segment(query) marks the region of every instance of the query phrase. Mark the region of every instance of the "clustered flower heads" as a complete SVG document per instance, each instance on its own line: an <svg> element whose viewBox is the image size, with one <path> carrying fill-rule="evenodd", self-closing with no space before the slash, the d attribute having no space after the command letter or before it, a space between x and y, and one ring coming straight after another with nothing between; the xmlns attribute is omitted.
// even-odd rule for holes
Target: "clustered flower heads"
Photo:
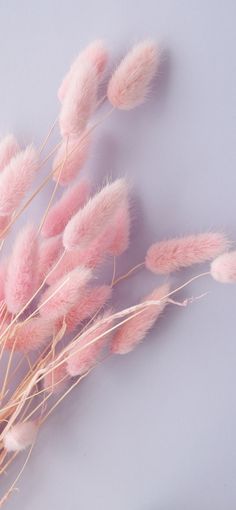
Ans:
<svg viewBox="0 0 236 510"><path fill-rule="evenodd" d="M0 359L8 353L7 365L3 370L0 417L3 425L0 434L0 452L1 473L5 468L5 460L10 452L17 453L34 444L40 426L74 386L105 358L112 355L124 355L134 350L161 317L167 305L177 303L170 297L179 289L171 289L170 273L193 265L211 261L211 268L206 272L219 282L236 282L236 256L234 251L228 251L231 244L224 233L210 232L156 242L149 247L144 260L124 275L117 277L117 258L127 250L132 236L132 221L134 206L130 194L130 181L126 178L107 179L104 185L98 187L79 173L85 168L95 130L115 109L130 110L144 102L153 86L152 80L159 70L160 52L156 44L148 40L135 45L118 65L108 80L106 97L101 97L100 84L106 85L104 72L108 61L108 52L103 42L98 40L92 43L78 55L59 87L58 96L60 101L59 124L61 139L55 150L51 174L28 198L35 175L41 172L40 154L32 145L22 149L14 136L9 134L0 141L0 226L3 250L8 238L10 228L37 194L42 191L51 178L55 182L51 200L38 226L26 223L11 241L9 258L3 257L0 263ZM115 310L113 299L117 285L139 268L151 272L154 280L152 288L146 291L139 302L124 310ZM26 366L23 379L12 388L12 381L18 369L13 366L15 353ZM113 261L113 271L109 282L101 282L102 266ZM101 118L100 110L110 103L110 110ZM156 275L165 276L165 281L157 282ZM58 200L54 199L59 187Z"/></svg>

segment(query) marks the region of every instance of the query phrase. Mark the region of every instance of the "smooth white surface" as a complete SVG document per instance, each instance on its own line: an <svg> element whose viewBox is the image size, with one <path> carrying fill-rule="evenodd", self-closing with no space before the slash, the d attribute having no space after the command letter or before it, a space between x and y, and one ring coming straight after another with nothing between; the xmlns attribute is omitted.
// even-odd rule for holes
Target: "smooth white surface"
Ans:
<svg viewBox="0 0 236 510"><path fill-rule="evenodd" d="M161 75L147 105L129 113L115 113L98 132L88 167L96 182L101 183L107 174L114 176L127 174L133 182L136 197L135 210L136 218L131 249L118 268L120 272L141 261L149 244L164 237L210 229L223 229L236 239L235 191L236 187L235 131L236 127L235 1L191 0L125 0L75 1L42 0L38 2L10 0L0 3L0 61L1 69L0 92L0 131L13 130L23 142L33 141L39 145L58 112L56 91L62 77L76 53L93 38L106 38L115 59L134 42L147 36L162 42L166 56ZM236 410L236 389L235 287L218 285L205 278L188 289L182 296L199 294L210 289L209 295L186 309L170 308L146 341L131 355L111 359L94 371L54 414L42 431L31 459L20 483L20 492L13 495L7 506L11 510L73 509L93 510L235 510L236 504ZM135 302L162 279L143 273L119 287L115 299L120 307ZM50 187L31 210L36 219L46 205ZM174 286L202 270L195 268L172 278ZM8 486L6 479L2 484L2 490ZM16 475L18 464L10 473Z"/></svg>

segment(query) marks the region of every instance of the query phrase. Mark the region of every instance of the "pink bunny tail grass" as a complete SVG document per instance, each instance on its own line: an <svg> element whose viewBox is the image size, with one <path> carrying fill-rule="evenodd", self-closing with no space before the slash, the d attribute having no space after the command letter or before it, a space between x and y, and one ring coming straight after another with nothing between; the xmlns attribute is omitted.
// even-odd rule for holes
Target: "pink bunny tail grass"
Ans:
<svg viewBox="0 0 236 510"><path fill-rule="evenodd" d="M75 213L82 207L83 207L88 200L90 191L90 184L88 180L84 180L67 189L62 196L49 211L45 221L41 232L44 237L50 237L55 236L62 233L64 229L68 222Z"/></svg>
<svg viewBox="0 0 236 510"><path fill-rule="evenodd" d="M0 172L5 168L13 157L18 153L20 149L17 141L14 135L10 134L7 134L0 142Z"/></svg>
<svg viewBox="0 0 236 510"><path fill-rule="evenodd" d="M5 260L1 262L0 271L0 302L4 300L5 298L5 289L7 273L7 261Z"/></svg>
<svg viewBox="0 0 236 510"><path fill-rule="evenodd" d="M65 389L68 383L69 379L67 371L67 366L65 362L56 367L51 371L46 374L43 379L43 387L46 392L55 394L59 393Z"/></svg>
<svg viewBox="0 0 236 510"><path fill-rule="evenodd" d="M91 270L81 267L72 271L58 281L44 292L41 298L40 311L40 315L45 318L50 317L53 321L65 316L76 303L84 287L88 282L91 277Z"/></svg>
<svg viewBox="0 0 236 510"><path fill-rule="evenodd" d="M100 79L104 71L107 64L108 58L108 52L104 45L103 41L99 40L95 40L86 47L78 56L73 63L69 71L63 80L60 87L58 91L58 97L61 102L63 101L66 95L71 81L73 81L74 75L76 75L77 71L81 64L81 61L86 60L95 68L98 78Z"/></svg>
<svg viewBox="0 0 236 510"><path fill-rule="evenodd" d="M112 105L116 108L124 110L129 110L139 105L145 101L149 88L150 83L156 72L159 62L159 53L155 44L151 41L144 41L132 47L133 48L124 58L112 76L108 85L108 98Z"/></svg>
<svg viewBox="0 0 236 510"><path fill-rule="evenodd" d="M10 258L8 266L5 290L5 297L8 310L14 314L19 312L26 304L32 296L36 288L37 280L38 247L35 228L31 225L28 225L22 229L17 238Z"/></svg>
<svg viewBox="0 0 236 510"><path fill-rule="evenodd" d="M87 131L80 136L76 136L70 137L68 141L65 139L60 146L56 155L53 162L53 170L54 168L53 179L56 181L58 181L60 185L65 186L75 179L84 165L88 158L91 139Z"/></svg>
<svg viewBox="0 0 236 510"><path fill-rule="evenodd" d="M10 349L14 348L14 351L18 351L26 353L37 350L44 346L48 339L52 336L54 327L52 321L43 319L39 317L35 317L37 318L32 318L27 321L17 323L17 324L12 326L7 334L8 334L7 340L5 345L6 349Z"/></svg>
<svg viewBox="0 0 236 510"><path fill-rule="evenodd" d="M109 248L109 253L114 256L119 256L128 248L130 239L130 231L131 221L128 201L125 201L121 206L116 215L114 222L114 227L110 237L111 241Z"/></svg>
<svg viewBox="0 0 236 510"><path fill-rule="evenodd" d="M10 428L3 436L3 440L4 448L9 452L19 452L25 449L30 446L35 442L38 431L38 425L33 421L28 421L24 422L18 423Z"/></svg>
<svg viewBox="0 0 236 510"><path fill-rule="evenodd" d="M78 343L72 350L73 355L69 355L67 362L67 372L71 377L83 375L85 373L96 365L103 350L110 337L110 334L105 334L107 330L112 327L112 321L106 321L105 323L99 324L101 321L107 317L111 314L107 312L107 313L100 317L92 324L92 328L97 325L96 329L92 331L88 329L87 333L78 339ZM92 343L86 347L86 345L94 341L94 343ZM98 338L101 334L101 338ZM97 338L99 339L95 340Z"/></svg>
<svg viewBox="0 0 236 510"><path fill-rule="evenodd" d="M168 274L181 268L190 266L197 263L202 263L212 259L227 249L229 243L224 234L218 233L202 233L204 234L193 235L181 238L172 239L154 244L150 247L147 253L145 262L147 269L157 274Z"/></svg>
<svg viewBox="0 0 236 510"><path fill-rule="evenodd" d="M62 236L56 236L51 238L43 240L39 246L39 250L38 273L38 285L40 285L50 271L56 263L56 262L62 254L63 250L62 241Z"/></svg>
<svg viewBox="0 0 236 510"><path fill-rule="evenodd" d="M68 313L65 318L66 323L68 331L73 331L80 323L86 319L93 317L94 314L104 306L111 297L112 289L109 285L103 285L101 286L97 286L90 288L85 289L82 296L81 296L76 304Z"/></svg>
<svg viewBox="0 0 236 510"><path fill-rule="evenodd" d="M83 131L84 131L91 116L95 109L97 100L98 79L96 70L90 63L83 59L80 66L73 75L63 102L59 118L59 124L62 137L67 137L71 135L77 135Z"/></svg>
<svg viewBox="0 0 236 510"><path fill-rule="evenodd" d="M118 179L111 184L107 184L103 189L90 199L84 207L75 215L71 219L64 230L63 241L64 247L68 250L72 250L79 246L83 249L96 238L112 220L120 204L127 196L128 187L125 179Z"/></svg>
<svg viewBox="0 0 236 510"><path fill-rule="evenodd" d="M157 301L162 299L159 305L150 305L142 312L125 323L119 328L114 336L111 347L111 351L115 354L126 354L133 350L143 339L159 317L163 311L167 303L167 298L165 298L170 291L170 285L165 284L158 288L157 288L145 298L144 302L153 300Z"/></svg>
<svg viewBox="0 0 236 510"><path fill-rule="evenodd" d="M11 219L11 216L0 216L0 240L5 234L4 232L6 228L10 223Z"/></svg>
<svg viewBox="0 0 236 510"><path fill-rule="evenodd" d="M224 283L236 283L236 251L232 251L224 253L216 258L211 264L211 274L214 279L219 282Z"/></svg>
<svg viewBox="0 0 236 510"><path fill-rule="evenodd" d="M18 153L12 158L0 176L0 215L4 216L11 215L16 210L25 194L30 187L35 174L39 167L38 156L33 146L28 146L25 150Z"/></svg>

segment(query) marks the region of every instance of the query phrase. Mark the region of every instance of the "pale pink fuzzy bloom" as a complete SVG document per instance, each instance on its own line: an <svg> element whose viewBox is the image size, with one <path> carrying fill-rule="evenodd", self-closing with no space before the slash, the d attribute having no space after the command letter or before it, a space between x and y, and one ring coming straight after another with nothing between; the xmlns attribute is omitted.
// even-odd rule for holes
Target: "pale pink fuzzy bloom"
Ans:
<svg viewBox="0 0 236 510"><path fill-rule="evenodd" d="M146 98L150 83L156 72L159 62L159 53L155 44L151 41L147 40L139 43L133 47L129 53L125 56L112 76L108 85L108 98L112 105L116 108L124 110L129 110L143 103Z"/></svg>
<svg viewBox="0 0 236 510"><path fill-rule="evenodd" d="M0 176L0 215L7 216L13 213L19 205L23 197L30 187L36 172L39 167L38 156L33 146L28 146L25 150L18 153L10 161Z"/></svg>
<svg viewBox="0 0 236 510"><path fill-rule="evenodd" d="M73 331L80 323L86 319L93 317L94 314L105 305L106 302L110 299L112 291L111 287L107 285L103 285L101 286L93 286L95 287L85 289L83 293L76 304L68 313L65 318L66 323L68 331Z"/></svg>
<svg viewBox="0 0 236 510"><path fill-rule="evenodd" d="M38 425L33 421L27 421L25 422L20 422L10 428L3 436L3 440L4 448L9 452L19 452L25 449L33 444L36 439L37 434L38 430Z"/></svg>
<svg viewBox="0 0 236 510"><path fill-rule="evenodd" d="M59 124L62 137L67 137L71 135L77 135L83 131L84 131L91 116L95 109L97 100L98 79L96 69L83 59L80 66L68 87L66 95L62 104L59 120Z"/></svg>
<svg viewBox="0 0 236 510"><path fill-rule="evenodd" d="M222 283L236 283L236 251L232 251L224 253L216 258L211 264L211 274L214 279Z"/></svg>
<svg viewBox="0 0 236 510"><path fill-rule="evenodd" d="M108 58L108 54L107 50L104 45L103 41L99 40L96 40L91 43L80 53L71 66L69 71L64 78L58 91L58 97L61 102L63 101L70 85L70 83L75 77L77 72L80 67L82 61L82 66L83 64L83 60L87 60L95 69L99 79L103 73L107 63Z"/></svg>
<svg viewBox="0 0 236 510"><path fill-rule="evenodd" d="M37 350L44 346L46 342L53 333L53 325L52 321L47 319L43 319L40 317L36 317L28 320L29 321L20 322L12 326L9 331L7 340L5 345L6 349L10 349L14 348L14 351L18 351L26 353Z"/></svg>
<svg viewBox="0 0 236 510"><path fill-rule="evenodd" d="M75 179L84 165L88 157L90 145L91 138L88 132L84 132L79 136L74 136L69 138L69 140L63 140L58 150L53 162L53 171L54 169L53 178L54 180L59 182L61 186L65 186Z"/></svg>
<svg viewBox="0 0 236 510"><path fill-rule="evenodd" d="M6 228L7 228L10 223L11 219L11 216L0 216L0 239L4 234L4 232Z"/></svg>
<svg viewBox="0 0 236 510"><path fill-rule="evenodd" d="M91 277L91 270L81 267L75 269L59 280L45 291L41 297L40 306L40 315L45 318L49 317L53 320L56 320L66 315L71 308L75 305L84 287Z"/></svg>
<svg viewBox="0 0 236 510"><path fill-rule="evenodd" d="M39 246L38 274L38 284L40 285L50 271L56 263L59 258L62 254L63 251L62 238L61 236L56 236L51 238L43 240Z"/></svg>
<svg viewBox="0 0 236 510"><path fill-rule="evenodd" d="M167 301L165 297L170 292L170 288L168 284L165 284L157 288L142 301L157 301L163 299L160 304L147 306L144 311L129 320L119 327L114 336L111 346L111 351L115 354L126 354L133 350L143 339L159 317L166 305Z"/></svg>
<svg viewBox="0 0 236 510"><path fill-rule="evenodd" d="M35 228L31 225L27 225L20 232L15 242L8 266L5 290L5 298L8 310L12 313L18 313L30 299L36 290L37 278L38 246L36 232Z"/></svg>
<svg viewBox="0 0 236 510"><path fill-rule="evenodd" d="M41 232L44 237L52 237L62 233L64 229L68 222L75 213L88 201L90 189L90 184L88 180L83 180L69 188L64 192L62 196L49 211L44 223L43 227Z"/></svg>
<svg viewBox="0 0 236 510"><path fill-rule="evenodd" d="M1 262L0 269L0 302L4 300L5 298L5 287L7 272L7 261L5 260Z"/></svg>
<svg viewBox="0 0 236 510"><path fill-rule="evenodd" d="M62 391L67 385L68 381L67 366L65 362L56 367L45 375L43 379L43 387L46 392L56 394Z"/></svg>
<svg viewBox="0 0 236 510"><path fill-rule="evenodd" d="M130 225L131 221L130 218L129 205L127 200L121 206L116 215L114 219L114 223L113 232L111 232L111 243L108 250L109 253L114 256L118 256L122 254L128 247L130 238Z"/></svg>
<svg viewBox="0 0 236 510"><path fill-rule="evenodd" d="M18 153L20 149L17 141L14 135L10 134L7 134L0 142L0 173L5 168L13 157Z"/></svg>
<svg viewBox="0 0 236 510"><path fill-rule="evenodd" d="M78 213L71 218L64 231L63 240L64 247L68 250L72 250L78 247L84 248L96 238L112 220L120 204L127 196L127 183L125 179L118 179L111 184L107 184L101 191L94 195Z"/></svg>
<svg viewBox="0 0 236 510"><path fill-rule="evenodd" d="M181 238L176 238L154 244L150 247L147 253L145 262L147 269L157 274L166 274L197 263L202 263L211 260L226 249L229 243L225 236L220 233L202 233L204 234L193 235Z"/></svg>
<svg viewBox="0 0 236 510"><path fill-rule="evenodd" d="M97 363L102 352L104 348L110 337L109 333L105 334L112 326L112 320L107 321L99 325L99 322L107 317L111 314L108 312L97 319L91 326L92 329L97 324L97 328L90 332L90 327L85 334L78 341L77 345L73 347L71 353L69 352L67 363L67 369L68 373L71 377L78 376L82 375L92 368ZM98 336L103 335L102 337L95 341ZM91 342L92 343L86 347L85 346ZM74 352L73 356L70 354ZM82 349L80 348L85 347Z"/></svg>

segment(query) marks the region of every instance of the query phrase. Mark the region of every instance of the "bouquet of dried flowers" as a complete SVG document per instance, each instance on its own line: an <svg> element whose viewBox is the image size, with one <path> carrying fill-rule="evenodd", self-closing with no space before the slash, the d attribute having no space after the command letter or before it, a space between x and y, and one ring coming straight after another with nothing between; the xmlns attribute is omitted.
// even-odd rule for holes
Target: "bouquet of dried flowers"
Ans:
<svg viewBox="0 0 236 510"><path fill-rule="evenodd" d="M236 252L228 251L230 244L224 233L210 232L158 242L148 248L145 259L126 274L116 277L116 258L126 251L130 242L131 212L130 185L124 177L107 184L94 194L91 190L91 184L87 178L77 179L89 155L92 139L98 126L117 110L130 110L143 103L148 94L151 82L158 70L160 62L160 52L152 41L146 40L134 46L122 60L106 82L104 73L108 60L108 51L101 40L93 42L80 53L64 78L58 91L58 97L61 104L58 118L38 151L31 145L21 149L14 135L7 135L0 141L0 216L1 250L9 237L12 226L38 193L42 192L51 179L56 182L45 212L38 225L27 223L16 236L11 254L0 262L0 358L2 365L0 451L0 468L1 476L21 450L28 450L20 472L0 501L1 507L13 490L30 456L39 428L68 393L104 359L111 354L120 355L132 351L143 339L169 303L185 306L189 300L181 302L173 299L175 293L200 276L209 275L220 282L236 282ZM212 260L209 271L197 275L173 290L168 281L155 288L138 303L118 312L112 307L112 297L118 284L138 270L145 269L159 275L167 275L182 268ZM97 271L110 257L114 261L110 284L97 283ZM42 161L42 154L55 125L59 125L61 137L56 147ZM52 170L36 190L30 192L35 176L52 157ZM53 200L61 187L59 200ZM101 92L101 82L106 91L105 96ZM101 117L100 110L110 106Z"/></svg>

